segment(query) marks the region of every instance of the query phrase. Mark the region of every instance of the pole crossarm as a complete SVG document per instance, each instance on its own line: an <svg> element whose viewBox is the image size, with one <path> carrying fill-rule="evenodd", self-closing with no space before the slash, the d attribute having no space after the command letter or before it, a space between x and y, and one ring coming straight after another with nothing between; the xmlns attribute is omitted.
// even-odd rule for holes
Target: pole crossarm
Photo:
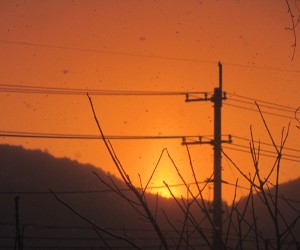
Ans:
<svg viewBox="0 0 300 250"><path fill-rule="evenodd" d="M185 137L182 138L182 145L193 145L206 144L215 145L215 140L211 139L212 140L207 140L203 141L202 138L204 137L200 136L198 137L198 141L187 142ZM226 140L222 140L219 142L224 143L232 143L232 137L231 135L227 135L228 139Z"/></svg>
<svg viewBox="0 0 300 250"><path fill-rule="evenodd" d="M204 97L200 98L195 98L191 99L190 96L190 94L186 94L186 98L185 102L194 102L203 101L207 101L211 100L212 96L210 97L208 97L208 93L207 92L203 93Z"/></svg>
<svg viewBox="0 0 300 250"><path fill-rule="evenodd" d="M192 98L191 99L190 94L186 94L186 97L185 102L194 102L205 101L209 101L213 102L215 101L215 97L214 94L210 94L207 92L203 93L204 97L200 98L202 97ZM222 100L227 100L227 94L228 93L224 92L222 94Z"/></svg>

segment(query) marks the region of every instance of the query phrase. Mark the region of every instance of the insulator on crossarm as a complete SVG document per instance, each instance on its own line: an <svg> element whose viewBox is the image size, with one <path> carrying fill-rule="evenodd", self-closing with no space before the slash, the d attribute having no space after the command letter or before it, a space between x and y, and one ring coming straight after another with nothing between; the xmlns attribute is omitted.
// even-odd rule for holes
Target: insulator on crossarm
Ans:
<svg viewBox="0 0 300 250"><path fill-rule="evenodd" d="M189 94L187 92L186 96L186 100L184 101L188 102L189 100Z"/></svg>

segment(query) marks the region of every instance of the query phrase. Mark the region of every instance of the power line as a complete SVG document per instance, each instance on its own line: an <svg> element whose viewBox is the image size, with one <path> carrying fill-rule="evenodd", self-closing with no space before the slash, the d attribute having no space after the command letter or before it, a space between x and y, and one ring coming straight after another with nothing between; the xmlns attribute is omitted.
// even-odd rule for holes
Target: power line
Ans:
<svg viewBox="0 0 300 250"><path fill-rule="evenodd" d="M251 187L240 186L242 185L236 185L236 184L225 181L223 181L224 184L229 186L236 187L241 189L248 190L249 192L250 188ZM278 195L277 198L279 199L288 201L294 203L300 203L300 200L296 200L288 198L283 197ZM267 196L270 196L275 197L275 195L268 194L270 195Z"/></svg>
<svg viewBox="0 0 300 250"><path fill-rule="evenodd" d="M205 94L211 93L209 92L203 92L197 91L191 92L157 91L135 91L113 90L108 90L90 89L90 90L75 88L64 88L46 87L23 85L0 84L0 92L24 93L25 94L45 94L68 95L86 95L88 91L89 95L115 96L181 96ZM269 105L261 105L264 107L277 110L291 113L295 113L296 109L286 106L264 101L238 95L234 94L231 94L245 99L259 101ZM256 109L253 109L248 107L237 105L224 102L225 105L254 112L260 112ZM295 117L276 113L272 112L268 112L264 111L263 113L266 114L289 119L295 119ZM254 103L242 100L235 99L230 98L229 100L254 105Z"/></svg>
<svg viewBox="0 0 300 250"><path fill-rule="evenodd" d="M5 137L29 138L46 139L70 139L91 140L102 140L103 138L99 135L90 135L68 134L64 134L42 133L27 132L13 131L6 131L0 130L0 136ZM117 135L109 135L104 137L106 138L104 139L115 140L147 140L168 139L172 139L193 138L197 138L200 136L196 135L165 135L167 136L159 135L123 135L125 136Z"/></svg>
<svg viewBox="0 0 300 250"><path fill-rule="evenodd" d="M283 108L290 110L296 111L295 110L295 108L293 107L283 105L276 103L270 102L255 98L244 96L229 92L228 94L230 95L244 99L250 100L262 103L271 105Z"/></svg>
<svg viewBox="0 0 300 250"><path fill-rule="evenodd" d="M225 102L224 101L224 105L233 107L246 110L254 112L260 112L257 110L246 107L244 107L239 105L229 104ZM271 112L268 112L262 111L263 114L273 115L274 116L290 119L295 119L295 117L289 116L284 115Z"/></svg>
<svg viewBox="0 0 300 250"><path fill-rule="evenodd" d="M62 195L77 194L93 194L104 193L115 192L114 190L110 189L105 189L101 190L82 190L62 191L56 191L53 193ZM0 195L51 195L53 194L49 191L10 191L4 192L6 191L0 191ZM196 185L196 183L195 182L185 183L179 184L173 184L167 185L171 188L175 188L178 187ZM167 188L166 186L162 185L160 186L151 186L147 187L147 190L156 189L163 189ZM131 191L131 189L127 188L120 188L117 190L122 191ZM210 181L206 180L205 181L197 182L197 184L204 184ZM139 189L141 188L136 188Z"/></svg>
<svg viewBox="0 0 300 250"><path fill-rule="evenodd" d="M249 151L236 148L225 146L222 147L225 148L229 150L240 151L238 152L248 153L249 155ZM293 159L285 157L282 157L279 159L284 160L296 162L300 162L300 160ZM275 156L263 153L260 153L261 156L263 156L276 159L277 157Z"/></svg>
<svg viewBox="0 0 300 250"><path fill-rule="evenodd" d="M282 72L295 73L300 73L300 71L298 70L294 70L284 69L276 67L265 66L255 65L239 64L236 63L224 62L224 65L236 67L245 68L257 69L261 70L276 71Z"/></svg>
<svg viewBox="0 0 300 250"><path fill-rule="evenodd" d="M0 84L0 90L3 92L33 93L42 94L58 94L85 95L88 93L92 95L139 95L143 96L152 95L191 95L212 94L212 92L196 91L144 91L122 90L113 90L93 89L71 88L52 87L44 86L25 85L5 84ZM295 112L296 108L282 105L281 104L269 102L258 99L243 96L231 93L227 93L230 95L249 100L265 103L259 106L289 112ZM252 105L256 105L253 102L245 101L237 99L231 98L226 99L234 101L240 102ZM267 103L269 105L263 105Z"/></svg>
<svg viewBox="0 0 300 250"><path fill-rule="evenodd" d="M75 47L60 45L49 44L20 41L7 40L1 39L0 43L7 44L22 46L35 47L54 49L67 50L82 52L95 53L99 53L111 55L123 56L150 59L166 60L175 61L190 62L208 64L216 64L216 61L208 60L204 60L193 58L175 57L160 55L149 54L133 53L121 51L117 51L85 48ZM243 68L247 68L263 70L267 70L284 72L293 73L300 73L300 70L293 70L285 69L274 67L254 65L242 64L227 62L225 62L224 65Z"/></svg>
<svg viewBox="0 0 300 250"><path fill-rule="evenodd" d="M26 239L31 240L53 239L62 240L101 240L98 238L84 236L86 237L77 237L55 236L27 236ZM56 226L29 224L26 223L21 225L25 227L32 227L38 229L70 229L91 230L95 231L92 227L76 226L64 226L58 225ZM126 228L126 232L143 232L154 233L154 229L136 228ZM158 239L157 238L150 235L148 236L144 235L146 236L138 237L131 237L138 240ZM124 228L113 228L109 227L104 229L107 231L119 231L124 232ZM208 232L213 232L213 228L201 227L201 230ZM177 234L175 230L171 229L163 229L164 232L172 234L172 233L176 233ZM9 235L1 235L0 238L6 239L13 238L13 236ZM0 225L11 226L15 226L15 224L13 223L0 223ZM248 240L249 242L252 237L249 237ZM114 238L107 238L109 240ZM294 202L298 202L300 201L296 201Z"/></svg>
<svg viewBox="0 0 300 250"><path fill-rule="evenodd" d="M104 139L99 135L65 134L36 132L14 131L0 130L0 136L3 137L29 138L38 139L62 139L93 140L100 140ZM199 142L199 137L207 139L212 139L213 135L201 135L203 136L195 135L165 135L167 136L159 135L109 135L104 137L105 139L114 140L149 140L172 139L183 139L183 138L192 142ZM236 139L245 141L249 142L253 141L251 139L239 136L231 135L231 137ZM254 142L271 147L275 146L272 144L260 141L254 140ZM300 152L300 150L286 147L284 147L284 150L288 150L296 152ZM233 143L233 145L239 146L241 147L248 148L250 147ZM264 152L275 153L270 151L261 149L263 150L260 151ZM285 155L298 158L300 156L296 156L287 154Z"/></svg>
<svg viewBox="0 0 300 250"><path fill-rule="evenodd" d="M234 138L249 142L252 142L253 141L250 138L241 137L241 136L232 135L232 138ZM271 146L269 147L274 147L274 145L273 144L260 141L256 140L253 140L254 141L253 142L262 144L262 145ZM300 150L287 147L284 147L284 150L288 150L298 152L300 152ZM275 145L278 147L279 147L279 145Z"/></svg>
<svg viewBox="0 0 300 250"><path fill-rule="evenodd" d="M263 149L260 149L259 152L264 152L276 155L278 155L277 152L272 151ZM243 148L245 148L249 149L249 146L242 145L234 143L231 144L231 145ZM293 155L289 154L282 154L285 156L296 158L300 158L300 156Z"/></svg>
<svg viewBox="0 0 300 250"><path fill-rule="evenodd" d="M293 108L294 109L279 108L275 106L266 105L262 104L259 104L260 107L266 108L273 109L277 110L291 113L295 113L295 110L297 109ZM254 102L253 102L242 100L232 98L228 98L227 100L235 102L237 102L251 105L256 106Z"/></svg>
<svg viewBox="0 0 300 250"><path fill-rule="evenodd" d="M96 194L103 193L114 192L114 191L110 189L105 189L107 190L84 190L62 191L55 191L55 194L64 195L75 195ZM5 192L0 192L0 195L52 195L51 192L47 191L9 191L7 192L3 191ZM66 229L70 228L74 229L78 227L62 226L41 226L44 228L49 229L66 228ZM162 189L167 187L165 186L151 186L153 187L148 187L148 189ZM234 187L236 186L236 184L225 181L222 181L223 184ZM175 184L171 185L167 185L170 187L179 187L186 186L185 184ZM300 203L300 200L297 200L286 198L285 199L294 203ZM203 184L212 182L214 180L204 180L206 181L198 182L198 184ZM11 225L15 226L15 223L8 223L0 222L0 225ZM249 187L241 186L242 185L237 185L238 188L249 190ZM121 188L118 190L123 191L132 191L129 189L125 188ZM196 185L195 184L194 182L191 183L187 183L187 186ZM90 229L87 227L80 227L77 229ZM31 224L26 225L31 226L35 226ZM278 198L283 199L282 197L278 197ZM135 231L132 228L131 231ZM112 230L117 230L115 229L109 229Z"/></svg>
<svg viewBox="0 0 300 250"><path fill-rule="evenodd" d="M46 245L27 245L23 247L24 250L27 249L31 250L35 249L39 250L44 249L53 250L51 249L58 250L62 250L67 249L65 250L76 249L81 249L85 250L89 249L98 250L102 249L107 250L107 246L100 246L90 245L82 246L74 245L62 246L54 245L50 246ZM7 245L1 244L0 247L2 249L15 249L15 246L11 245ZM131 249L129 246L119 245L115 246L113 246L113 249ZM148 245L144 246L145 248L152 249L159 249L160 247L160 245L158 244L156 245ZM176 247L175 244L174 247ZM100 242L100 237L99 240Z"/></svg>
<svg viewBox="0 0 300 250"><path fill-rule="evenodd" d="M68 95L85 95L88 93L91 95L114 96L179 96L211 94L211 92L191 91L141 91L119 90L111 90L89 89L71 88L45 87L29 85L0 84L0 92L22 93L25 94L45 94ZM252 98L234 94L229 94L246 100L258 101L265 104L260 105L266 108L278 110L284 112L295 113L296 109L291 107ZM247 110L255 112L259 112L258 110L243 106L232 104L225 102L225 105ZM272 112L263 112L266 114L272 115L284 118L294 119L295 117L285 115ZM248 101L233 98L229 98L228 100L247 104L252 105L256 105Z"/></svg>
<svg viewBox="0 0 300 250"><path fill-rule="evenodd" d="M87 95L88 92L90 96L91 95L96 95L119 96L176 96L197 95L206 93L207 92L193 91L143 91L121 90L109 90L91 89L71 88L45 87L29 85L22 85L4 84L0 84L0 92L8 92L30 94L46 94L69 95Z"/></svg>
<svg viewBox="0 0 300 250"><path fill-rule="evenodd" d="M1 43L11 44L24 46L37 47L55 49L68 50L82 52L98 53L114 55L123 56L151 59L168 60L175 61L192 62L210 64L216 64L216 61L204 60L190 58L176 57L158 55L148 54L134 53L118 51L112 51L96 49L92 49L75 47L56 45L37 43L18 41L4 40L0 40Z"/></svg>
<svg viewBox="0 0 300 250"><path fill-rule="evenodd" d="M26 236L25 239L28 240L47 240L66 241L101 241L101 239L96 237L87 237L79 236L81 237L76 236L70 237L72 236L66 237L68 236ZM147 236L141 237L142 236L138 236L136 237L129 237L131 238L138 241L144 240L159 240L158 238L154 237ZM14 236L12 236L0 235L0 239L14 239ZM112 241L116 239L112 238L108 238L108 237L104 239L107 241Z"/></svg>
<svg viewBox="0 0 300 250"><path fill-rule="evenodd" d="M30 241L31 240L48 240L67 241L101 241L101 239L96 237L92 237L84 236L86 237L80 236L81 237L73 236L74 237L68 236L70 237L64 236L26 236L25 239ZM138 241L144 240L143 241L155 240L159 241L158 237L152 236L131 236L130 239ZM14 239L14 236L12 236L0 235L0 239ZM172 239L180 239L180 235L176 235L177 236L172 236ZM107 241L112 241L116 239L112 238L108 238L108 237L104 239ZM178 234L177 233L174 229L173 234ZM193 237L195 238L191 238L191 240L194 240L198 237ZM232 237L231 240L235 239L236 238ZM249 239L247 240L250 241L254 241L250 239ZM211 232L214 230L212 229L209 231ZM159 248L160 247L156 248L159 249Z"/></svg>
<svg viewBox="0 0 300 250"><path fill-rule="evenodd" d="M62 229L69 229L86 230L90 230L94 231L93 227L89 226L85 226L65 225L50 225L40 224L26 223L22 223L22 226L27 227L31 227L37 229L53 230ZM126 231L129 232L153 232L153 229L149 228L126 228ZM110 227L106 227L105 230L110 231L119 231L124 232L124 228ZM15 227L15 223L9 222L0 222L0 226L8 226ZM164 231L169 232L174 232L174 230L170 229L164 229Z"/></svg>
<svg viewBox="0 0 300 250"><path fill-rule="evenodd" d="M95 237L89 236L80 236L82 237L74 236L26 236L26 240L49 240L80 241L99 241L102 239ZM148 236L144 235L146 236L131 236L130 239L138 240L159 240L157 237L153 236ZM178 239L178 237L180 237L175 230L164 230L164 232L173 233L177 235L176 237L172 236L173 239ZM10 235L0 235L1 240L2 239L14 239L14 237ZM243 240L246 241L251 242L255 242L254 236L250 236ZM213 228L207 228L201 227L201 230L205 231L209 233L213 232ZM239 238L233 237L236 235L232 234L229 234L231 235L230 240L236 240ZM143 228L134 230L134 232L141 231L145 232L146 231L142 229ZM109 241L114 240L114 238L105 238L105 240ZM154 233L154 229L149 229L148 232ZM124 232L124 228L116 230ZM129 232L133 230L131 230L126 228L126 232ZM270 239L270 241L277 241L274 239ZM207 234L207 237L211 238L211 236ZM192 237L191 239L192 241L196 238ZM108 230L112 230L110 229L105 229ZM86 229L90 229L92 228L88 228ZM289 244L287 243L285 242L285 244ZM193 244L193 246L197 246L195 245ZM83 248L87 248L86 246ZM113 231L115 231L114 228Z"/></svg>
<svg viewBox="0 0 300 250"><path fill-rule="evenodd" d="M94 231L93 227L89 226L85 226L65 225L50 225L40 224L26 223L22 223L22 226L27 227L31 227L37 229L43 229L48 230L48 229L52 230L63 229L71 229L86 230L90 230ZM152 233L154 232L153 228L144 228L146 227L141 228L137 228L137 227L132 228L128 227L130 228L126 228L126 232L145 232ZM124 232L124 227L105 227L106 232L107 231L119 231ZM16 223L8 222L0 222L0 226L14 227ZM175 229L163 228L163 229L164 232L172 233L177 232L173 230ZM200 228L204 231L211 232L213 229L206 227L202 227Z"/></svg>

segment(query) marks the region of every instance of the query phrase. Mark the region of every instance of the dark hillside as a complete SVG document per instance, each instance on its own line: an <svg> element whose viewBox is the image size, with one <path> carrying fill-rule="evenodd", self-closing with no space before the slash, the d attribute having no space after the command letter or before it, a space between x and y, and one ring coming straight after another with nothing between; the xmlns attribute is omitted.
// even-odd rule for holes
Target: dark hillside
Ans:
<svg viewBox="0 0 300 250"><path fill-rule="evenodd" d="M24 230L24 245L25 249L43 249L43 246L54 247L51 249L57 249L70 246L71 250L75 246L88 247L104 246L98 235L89 224L77 216L55 199L53 195L49 193L49 188L56 192L58 196L74 209L104 229L118 235L135 238L135 242L142 246L152 246L155 250L160 243L150 223L145 221L126 201L104 186L92 172L95 172L104 179L110 182L109 178L113 179L115 184L121 189L126 188L125 184L114 176L110 176L101 170L90 165L85 165L63 158L58 159L45 152L29 150L20 147L4 145L0 145L0 204L1 208L0 219L0 235L1 239L0 249L13 249L16 234L15 223L15 197L20 196L19 203L20 224ZM163 207L170 220L175 224L182 223L184 215L175 204L173 200L164 199L160 197L158 201L157 218L162 228L170 228L165 219L160 208ZM156 196L147 194L146 198L150 208L155 212ZM109 237L104 233L113 246L123 244ZM129 198L134 199L133 195L125 191Z"/></svg>
<svg viewBox="0 0 300 250"><path fill-rule="evenodd" d="M14 249L16 233L15 197L19 195L19 220L25 249L107 249L100 237L105 239L113 249L133 249L128 244L109 235L101 230L130 239L143 249L159 249L160 242L151 224L147 221L123 199L107 188L93 173L94 172L109 182L111 177L118 188L123 189L127 188L123 182L99 169L90 165L86 165L64 158L55 158L47 153L36 150L26 150L21 147L0 145L0 249ZM180 241L181 249L186 249L186 244L193 248L209 249L201 236L202 232L210 241L212 236L212 228L208 222L208 218L201 211L196 202L192 202L189 208L190 214L201 227L196 228L189 220L185 225L185 214L172 199L158 198L158 205L156 209L156 196L147 194L146 199L149 206L170 243L174 248ZM289 224L299 217L300 205L299 201L300 179L280 185L279 211ZM274 225L266 207L255 194L254 199L254 205L256 220L260 234L266 239L274 240ZM248 236L244 238L245 244L245 249L253 249L255 236L248 232L249 224L253 225L252 207L248 206L245 216L247 223L243 223L242 231ZM97 231L88 223L57 201L53 195L49 192L49 188L56 192L57 196L78 212L102 228ZM237 228L230 230L228 246L235 248L238 238ZM289 228L295 239L299 241L300 230L298 220L295 220L296 224ZM242 212L246 199L239 201L238 209ZM293 240L289 237L284 240L283 250ZM136 200L132 193L124 191L129 199ZM187 208L183 200L178 199L184 211ZM161 211L165 212L172 226L171 226ZM237 226L236 214L232 219ZM280 232L284 231L282 219ZM186 240L179 241L181 234ZM227 224L225 224L224 235L226 235ZM270 189L273 197L275 189ZM226 220L226 211L222 217ZM287 198L288 202L284 201L283 197ZM290 249L296 249L294 244ZM142 208L138 210L143 212Z"/></svg>
<svg viewBox="0 0 300 250"><path fill-rule="evenodd" d="M300 178L283 184L278 186L278 201L277 218L276 220L275 203L275 198L276 194L275 187L269 186L269 190L265 191L270 210L262 198L262 193L258 193L253 196L253 208L251 201L246 209L245 218L254 227L254 214L255 214L257 230L265 240L273 243L272 246L276 245L276 232L274 220L278 221L281 244L283 249L300 249L300 221L299 223L300 215ZM238 209L241 214L244 210L246 204L247 198L243 198L238 205ZM249 242L254 241L254 235L250 233L248 238ZM243 229L245 233L250 227L244 224ZM294 243L298 241L298 246Z"/></svg>

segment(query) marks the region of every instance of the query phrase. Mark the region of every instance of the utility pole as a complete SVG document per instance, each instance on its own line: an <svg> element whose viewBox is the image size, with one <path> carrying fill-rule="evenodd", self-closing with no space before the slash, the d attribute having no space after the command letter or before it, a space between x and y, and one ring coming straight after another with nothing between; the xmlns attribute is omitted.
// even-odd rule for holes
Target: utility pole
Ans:
<svg viewBox="0 0 300 250"><path fill-rule="evenodd" d="M222 65L219 61L219 87L214 89L214 94L212 100L214 103L214 138L213 142L214 154L214 186L213 209L213 221L215 229L214 228L213 243L213 249L222 249L222 189L222 177L221 154L221 150L222 150L221 146L222 142L221 137L221 110L223 97L222 94Z"/></svg>
<svg viewBox="0 0 300 250"><path fill-rule="evenodd" d="M222 101L226 99L226 93L222 91L222 65L219 61L219 87L214 89L214 94L209 98L207 93L204 93L204 98L190 99L188 95L186 97L186 102L205 101L210 101L214 103L214 136L213 140L206 141L202 141L202 138L200 137L198 142L193 142L189 143L184 140L182 144L209 144L213 146L214 152L214 177L213 181L214 185L213 204L212 210L213 214L213 224L214 228L213 241L213 248L217 250L224 249L224 245L222 239L222 166L221 161L222 143L231 143L231 135L228 140L222 140L221 125L221 115Z"/></svg>
<svg viewBox="0 0 300 250"><path fill-rule="evenodd" d="M16 231L15 246L15 250L23 250L23 244L21 236L20 228L19 213L19 196L16 196L15 199L15 211L16 227Z"/></svg>

